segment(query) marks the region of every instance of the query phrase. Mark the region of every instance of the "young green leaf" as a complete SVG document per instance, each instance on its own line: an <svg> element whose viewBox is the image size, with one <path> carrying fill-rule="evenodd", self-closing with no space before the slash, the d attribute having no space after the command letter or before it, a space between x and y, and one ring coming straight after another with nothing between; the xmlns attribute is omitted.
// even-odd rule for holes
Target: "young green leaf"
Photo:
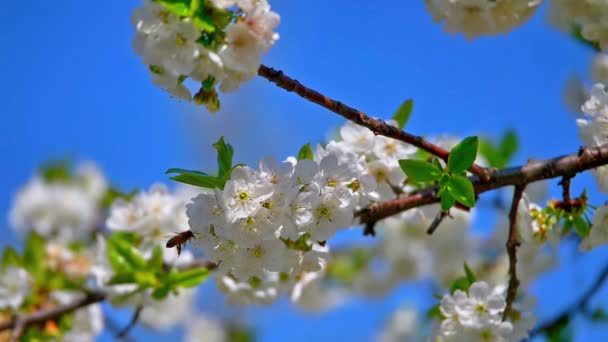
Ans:
<svg viewBox="0 0 608 342"><path fill-rule="evenodd" d="M591 228L587 222L582 216L578 215L577 215L573 217L573 222L576 233L582 238L584 238L588 236L590 232Z"/></svg>
<svg viewBox="0 0 608 342"><path fill-rule="evenodd" d="M110 278L110 279L107 284L108 285L130 284L132 284L136 283L136 282L134 273L129 272L131 273L122 273L116 274Z"/></svg>
<svg viewBox="0 0 608 342"><path fill-rule="evenodd" d="M450 151L448 159L448 170L454 174L458 174L467 170L474 162L477 154L478 146L478 137L474 136L466 138L459 143Z"/></svg>
<svg viewBox="0 0 608 342"><path fill-rule="evenodd" d="M413 159L409 159L405 160L399 160L399 164L404 173L407 175L409 180L416 182L428 182L437 180L441 177L442 173L441 169L435 165L431 163L425 161Z"/></svg>
<svg viewBox="0 0 608 342"><path fill-rule="evenodd" d="M199 285L208 278L209 272L206 268L194 268L194 269L183 271L178 273L174 281L174 284L181 287L188 288L195 287Z"/></svg>
<svg viewBox="0 0 608 342"><path fill-rule="evenodd" d="M191 0L155 0L160 4L171 12L179 16L188 16L190 13L190 4Z"/></svg>
<svg viewBox="0 0 608 342"><path fill-rule="evenodd" d="M427 317L431 319L437 319L441 320L445 318L441 312L440 309L440 304L437 304L432 307L431 307L427 313Z"/></svg>
<svg viewBox="0 0 608 342"><path fill-rule="evenodd" d="M172 289L170 285L171 284L167 284L155 289L152 293L152 297L157 300L161 300L167 297Z"/></svg>
<svg viewBox="0 0 608 342"><path fill-rule="evenodd" d="M116 235L112 235L108 240L108 246L112 245L112 247L129 265L131 269L138 270L144 269L146 266L146 262L143 256L139 250L128 241Z"/></svg>
<svg viewBox="0 0 608 342"><path fill-rule="evenodd" d="M464 268L467 280L468 280L469 284L469 286L473 284L476 280L476 278L474 274L465 261L464 266Z"/></svg>
<svg viewBox="0 0 608 342"><path fill-rule="evenodd" d="M399 128L403 129L409 120L410 117L413 109L413 100L411 99L407 99L409 100L404 101L398 109L393 116L393 121L394 119L397 123Z"/></svg>
<svg viewBox="0 0 608 342"><path fill-rule="evenodd" d="M162 247L160 246L155 246L152 253L152 257L147 261L147 269L151 271L156 271L161 269L163 265L163 256Z"/></svg>
<svg viewBox="0 0 608 342"><path fill-rule="evenodd" d="M450 193L444 191L441 195L441 205L442 211L447 211L453 207L455 205L456 201L450 194Z"/></svg>
<svg viewBox="0 0 608 342"><path fill-rule="evenodd" d="M172 168L168 170L167 169L166 174L179 173L179 175L171 177L170 179L183 183L205 188L215 189L216 188L222 188L222 181L217 177L210 176L200 171L181 169L176 168Z"/></svg>
<svg viewBox="0 0 608 342"><path fill-rule="evenodd" d="M36 278L43 276L44 271L46 268L46 252L45 241L41 236L34 232L32 232L28 237L23 255L24 267Z"/></svg>
<svg viewBox="0 0 608 342"><path fill-rule="evenodd" d="M457 201L466 206L470 208L474 207L475 203L475 192L472 184L470 180L463 176L457 175L453 175L450 179L446 187L449 194Z"/></svg>
<svg viewBox="0 0 608 342"><path fill-rule="evenodd" d="M4 250L2 254L1 263L0 267L1 265L2 270L3 270L10 266L22 267L22 262L21 258L17 252L10 246L9 246L4 249Z"/></svg>
<svg viewBox="0 0 608 342"><path fill-rule="evenodd" d="M298 153L297 159L298 161L306 159L314 160L314 155L309 142L301 147Z"/></svg>
<svg viewBox="0 0 608 342"><path fill-rule="evenodd" d="M461 290L467 292L468 292L469 286L470 285L467 278L463 276L458 278L454 281L450 287L450 293L455 293L453 292L457 290Z"/></svg>
<svg viewBox="0 0 608 342"><path fill-rule="evenodd" d="M501 168L506 167L513 157L517 151L519 147L517 135L514 130L511 129L506 132L502 138L500 145L498 149L498 152L501 158L502 165L496 166Z"/></svg>
<svg viewBox="0 0 608 342"><path fill-rule="evenodd" d="M218 178L222 178L225 174L231 170L233 161L234 151L233 147L229 144L225 143L223 135L213 146L217 150L218 154L217 160L218 162Z"/></svg>

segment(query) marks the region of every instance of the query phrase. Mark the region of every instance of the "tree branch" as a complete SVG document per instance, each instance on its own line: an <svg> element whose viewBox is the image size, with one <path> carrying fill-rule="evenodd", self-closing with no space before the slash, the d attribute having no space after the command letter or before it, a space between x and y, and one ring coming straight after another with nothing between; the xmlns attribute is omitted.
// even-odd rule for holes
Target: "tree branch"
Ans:
<svg viewBox="0 0 608 342"><path fill-rule="evenodd" d="M53 320L58 318L65 314L70 313L80 308L105 300L107 295L103 292L88 292L86 295L76 301L47 310L36 312L28 315L18 316L7 322L0 323L0 331L10 329L14 329L12 338L18 339L26 328L31 325L43 323L49 320Z"/></svg>
<svg viewBox="0 0 608 342"><path fill-rule="evenodd" d="M137 306L129 323L117 334L117 338L122 339L123 339L127 338L130 331L137 323L139 321L140 315L143 309L143 306L139 305L141 306Z"/></svg>
<svg viewBox="0 0 608 342"><path fill-rule="evenodd" d="M532 161L525 165L497 170L490 170L487 181L483 181L478 177L470 177L473 183L476 195L492 190L511 185L524 185L538 181L568 175L572 177L580 172L608 164L608 144L601 146L582 148L576 153L540 161ZM434 186L411 193L407 196L383 202L375 203L363 209L356 213L361 223L365 224L369 221L377 221L409 209L439 202L437 195L438 186Z"/></svg>
<svg viewBox="0 0 608 342"><path fill-rule="evenodd" d="M101 302L107 299L107 293L100 291L95 291L91 292L86 292L84 297L78 299L73 302L46 310L36 312L25 315L17 315L10 320L5 322L0 322L0 331L12 329L11 341L18 341L22 334L29 326L42 323L51 320L55 320L64 315L72 312L89 305ZM196 259L189 263L175 267L179 270L188 270L200 267L204 267L211 271L217 267L217 263ZM132 320L129 324L123 331L127 332L138 320L141 309L137 308ZM171 266L163 265L164 269Z"/></svg>
<svg viewBox="0 0 608 342"><path fill-rule="evenodd" d="M509 280L506 301L506 306L502 316L503 321L507 319L511 311L513 302L515 299L520 282L517 277L517 248L520 244L517 235L517 216L519 203L524 193L525 185L516 185L514 189L513 197L509 214L509 232L507 241L505 245L507 250L509 262Z"/></svg>
<svg viewBox="0 0 608 342"><path fill-rule="evenodd" d="M608 278L608 264L606 264L592 285L576 302L553 319L537 326L534 330L530 332L530 339L561 324L569 318L579 312L587 310L588 303L596 293L601 289L603 284Z"/></svg>
<svg viewBox="0 0 608 342"><path fill-rule="evenodd" d="M449 152L441 147L426 140L421 137L410 134L381 120L373 118L358 110L326 96L312 89L305 86L296 80L285 75L282 71L271 68L261 64L258 70L258 75L262 77L289 92L293 92L305 99L321 106L351 121L356 124L370 129L374 134L389 137L409 144L417 147L438 157L447 162ZM469 170L474 174L486 179L486 169L474 163Z"/></svg>

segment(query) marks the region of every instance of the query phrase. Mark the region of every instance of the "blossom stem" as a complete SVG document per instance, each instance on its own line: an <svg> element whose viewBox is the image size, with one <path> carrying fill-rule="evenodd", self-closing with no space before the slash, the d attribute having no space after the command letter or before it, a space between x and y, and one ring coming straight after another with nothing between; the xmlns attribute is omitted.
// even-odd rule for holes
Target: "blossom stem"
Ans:
<svg viewBox="0 0 608 342"><path fill-rule="evenodd" d="M315 103L351 121L356 124L370 129L374 134L389 137L409 144L417 147L447 162L449 152L441 147L430 142L419 136L413 135L402 130L397 127L389 125L382 120L373 118L366 114L358 110L326 96L302 84L298 81L287 76L283 72L261 64L258 70L258 75L264 78L287 91L295 93L311 102ZM474 163L469 170L469 171L483 179L487 177L486 169Z"/></svg>

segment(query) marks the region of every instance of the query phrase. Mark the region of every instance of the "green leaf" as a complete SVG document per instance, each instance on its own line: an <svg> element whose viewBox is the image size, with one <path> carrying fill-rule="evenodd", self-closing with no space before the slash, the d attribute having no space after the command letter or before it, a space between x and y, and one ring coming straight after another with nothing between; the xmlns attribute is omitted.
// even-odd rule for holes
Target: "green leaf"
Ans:
<svg viewBox="0 0 608 342"><path fill-rule="evenodd" d="M164 173L167 174L171 174L175 173L184 174L188 174L204 176L209 176L208 174L200 171L194 170L185 169L179 168L170 168Z"/></svg>
<svg viewBox="0 0 608 342"><path fill-rule="evenodd" d="M172 289L170 285L168 284L165 285L155 289L152 293L152 297L157 300L161 300L167 297L171 291Z"/></svg>
<svg viewBox="0 0 608 342"><path fill-rule="evenodd" d="M480 139L478 148L479 150L479 154L483 156L488 162L489 166L497 168L500 168L503 163L502 158L498 150L491 141L484 139Z"/></svg>
<svg viewBox="0 0 608 342"><path fill-rule="evenodd" d="M584 238L588 236L590 232L591 228L585 219L581 216L577 215L572 217L572 219L576 233L582 238Z"/></svg>
<svg viewBox="0 0 608 342"><path fill-rule="evenodd" d="M176 173L180 173L180 175L171 177L172 180L183 183L205 188L215 189L216 188L222 188L223 186L222 181L218 177L210 176L200 171L181 169L176 168L172 168L168 170L167 169L166 174Z"/></svg>
<svg viewBox="0 0 608 342"><path fill-rule="evenodd" d="M436 304L428 310L427 315L428 318L432 319L436 319L440 320L444 319L443 315L440 310L440 304Z"/></svg>
<svg viewBox="0 0 608 342"><path fill-rule="evenodd" d="M111 299L112 304L116 305L120 305L124 303L128 300L133 296L140 293L144 292L148 288L146 287L141 286L136 289L130 292L116 296Z"/></svg>
<svg viewBox="0 0 608 342"><path fill-rule="evenodd" d="M570 316L564 316L563 318L553 324L545 330L541 332L543 332L547 338L548 342L568 342L572 341L572 331L570 325Z"/></svg>
<svg viewBox="0 0 608 342"><path fill-rule="evenodd" d="M193 269L179 272L176 277L174 281L175 285L186 288L196 287L206 280L210 272L205 268L195 268Z"/></svg>
<svg viewBox="0 0 608 342"><path fill-rule="evenodd" d="M167 9L173 13L179 16L188 16L190 13L190 0L155 0L160 4Z"/></svg>
<svg viewBox="0 0 608 342"><path fill-rule="evenodd" d="M3 270L10 266L21 267L22 267L22 262L21 258L17 252L10 245L3 250L1 261L1 265L2 270Z"/></svg>
<svg viewBox="0 0 608 342"><path fill-rule="evenodd" d="M475 193L472 182L466 177L458 175L455 175L450 178L446 187L448 192L455 200L468 207L471 208L475 206Z"/></svg>
<svg viewBox="0 0 608 342"><path fill-rule="evenodd" d="M73 177L71 170L72 166L72 162L68 159L63 160L58 160L50 161L46 163L41 167L40 172L42 178L49 182L69 182Z"/></svg>
<svg viewBox="0 0 608 342"><path fill-rule="evenodd" d="M130 242L118 235L112 235L108 240L108 247L111 246L133 270L140 270L146 268L146 262L143 256L139 250Z"/></svg>
<svg viewBox="0 0 608 342"><path fill-rule="evenodd" d="M108 285L133 284L136 283L135 276L133 273L119 273L111 277L107 284Z"/></svg>
<svg viewBox="0 0 608 342"><path fill-rule="evenodd" d="M477 154L478 146L478 137L474 136L466 138L459 143L450 151L448 159L448 170L454 174L458 174L467 170L474 162Z"/></svg>
<svg viewBox="0 0 608 342"><path fill-rule="evenodd" d="M218 154L217 158L218 166L218 178L222 178L226 173L231 172L233 165L233 161L234 151L233 147L229 144L225 143L223 135L213 146L217 150Z"/></svg>
<svg viewBox="0 0 608 342"><path fill-rule="evenodd" d="M431 163L425 161L413 159L409 159L405 160L399 160L399 165L410 181L419 182L428 182L437 180L441 177L442 173L441 169L435 165Z"/></svg>
<svg viewBox="0 0 608 342"><path fill-rule="evenodd" d="M132 271L132 267L126 260L118 251L114 245L108 241L106 247L106 251L108 259L113 271L117 273L127 273Z"/></svg>
<svg viewBox="0 0 608 342"><path fill-rule="evenodd" d="M442 211L447 211L450 209L455 205L456 201L448 192L443 192L441 196L441 205Z"/></svg>
<svg viewBox="0 0 608 342"><path fill-rule="evenodd" d="M433 165L434 165L438 168L443 172L443 165L442 167L441 163L438 158L432 158L432 161L431 161Z"/></svg>
<svg viewBox="0 0 608 342"><path fill-rule="evenodd" d="M464 268L467 280L468 280L469 284L469 286L473 284L476 280L476 278L474 274L465 261L464 266Z"/></svg>
<svg viewBox="0 0 608 342"><path fill-rule="evenodd" d="M45 242L43 238L33 231L28 237L23 255L24 268L28 270L35 278L40 279L44 274L46 267L46 251Z"/></svg>
<svg viewBox="0 0 608 342"><path fill-rule="evenodd" d="M314 160L314 156L310 143L308 143L303 146L300 149L297 157L298 161L307 159Z"/></svg>
<svg viewBox="0 0 608 342"><path fill-rule="evenodd" d="M152 253L152 257L148 260L147 265L147 269L153 271L159 270L162 269L163 265L163 254L162 247L160 246L155 246Z"/></svg>
<svg viewBox="0 0 608 342"><path fill-rule="evenodd" d="M573 36L575 40L593 49L594 51L599 52L601 51L601 47L598 41L590 41L583 37L582 30L582 26L579 24L573 24L572 32L572 36Z"/></svg>
<svg viewBox="0 0 608 342"><path fill-rule="evenodd" d="M410 117L413 109L413 100L411 99L407 99L409 100L404 101L398 109L393 116L393 121L394 119L397 123L399 128L403 130L405 126L409 120Z"/></svg>
<svg viewBox="0 0 608 342"><path fill-rule="evenodd" d="M602 307L598 307L592 312L591 317L590 317L592 321L597 322L604 322L608 321L608 314Z"/></svg>
<svg viewBox="0 0 608 342"><path fill-rule="evenodd" d="M498 151L501 157L503 164L495 167L505 168L513 157L517 151L519 147L518 139L517 135L514 130L511 129L506 132L502 138Z"/></svg>
<svg viewBox="0 0 608 342"><path fill-rule="evenodd" d="M454 281L450 287L450 293L454 293L454 291L459 290L461 290L467 292L470 284L469 283L468 278L463 276L458 278Z"/></svg>

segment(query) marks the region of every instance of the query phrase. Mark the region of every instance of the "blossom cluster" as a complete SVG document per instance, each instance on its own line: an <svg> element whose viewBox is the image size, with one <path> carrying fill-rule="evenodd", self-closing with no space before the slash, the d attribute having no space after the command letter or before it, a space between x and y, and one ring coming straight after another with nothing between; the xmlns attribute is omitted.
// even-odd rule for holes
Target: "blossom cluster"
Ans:
<svg viewBox="0 0 608 342"><path fill-rule="evenodd" d="M483 35L494 35L502 33L506 33L523 24L533 15L542 2L542 0L425 0L426 4L433 17L433 20L438 22L445 21L445 30L450 33L463 33L469 40Z"/></svg>
<svg viewBox="0 0 608 342"><path fill-rule="evenodd" d="M587 41L598 45L603 50L608 49L608 2L600 0L552 0L550 3L549 17L551 22L560 29L568 33L580 33L580 36Z"/></svg>
<svg viewBox="0 0 608 342"><path fill-rule="evenodd" d="M271 11L267 0L248 0L228 1L220 0L197 2L202 8L188 8L183 13L166 6L164 1L144 0L144 5L134 11L131 21L137 32L133 45L136 53L143 58L143 63L149 66L153 83L180 99L193 100L200 104L205 104L210 111L217 111L220 105L216 89L217 84L222 92L236 91L240 84L254 77L261 62L261 56L270 49L279 36L274 31L280 20L279 15ZM199 83L202 88L193 96L183 82L188 78Z"/></svg>
<svg viewBox="0 0 608 342"><path fill-rule="evenodd" d="M48 240L66 242L80 241L90 239L99 225L101 201L107 189L107 181L97 166L89 162L78 165L74 175L62 177L46 176L42 174L37 174L17 193L11 210L9 214L11 225L22 237L32 230Z"/></svg>
<svg viewBox="0 0 608 342"><path fill-rule="evenodd" d="M260 279L268 279L267 275L278 273L283 281L300 277L302 273L322 271L326 252L321 246L336 234L337 230L350 227L354 222L354 210L371 202L394 197L396 192L404 189L405 176L398 166L397 160L412 156L416 149L406 144L390 139L374 135L366 129L349 123L340 129L341 141L332 141L323 147L319 146L311 157L298 160L292 157L280 164L271 158L262 160L257 170L244 166L235 168L223 190L217 189L212 193L204 193L193 199L187 210L191 230L197 234L210 259L220 262L220 269L232 279L224 284L252 281L259 286Z"/></svg>
<svg viewBox="0 0 608 342"><path fill-rule="evenodd" d="M533 327L534 319L528 312L520 313L526 320L519 320L515 324L508 320L502 321L503 313L506 307L505 292L505 286L497 286L492 288L485 282L475 282L469 287L468 292L456 289L453 294L446 294L442 299L440 305L440 312L444 318L437 334L447 341L516 341L527 337L527 332Z"/></svg>

